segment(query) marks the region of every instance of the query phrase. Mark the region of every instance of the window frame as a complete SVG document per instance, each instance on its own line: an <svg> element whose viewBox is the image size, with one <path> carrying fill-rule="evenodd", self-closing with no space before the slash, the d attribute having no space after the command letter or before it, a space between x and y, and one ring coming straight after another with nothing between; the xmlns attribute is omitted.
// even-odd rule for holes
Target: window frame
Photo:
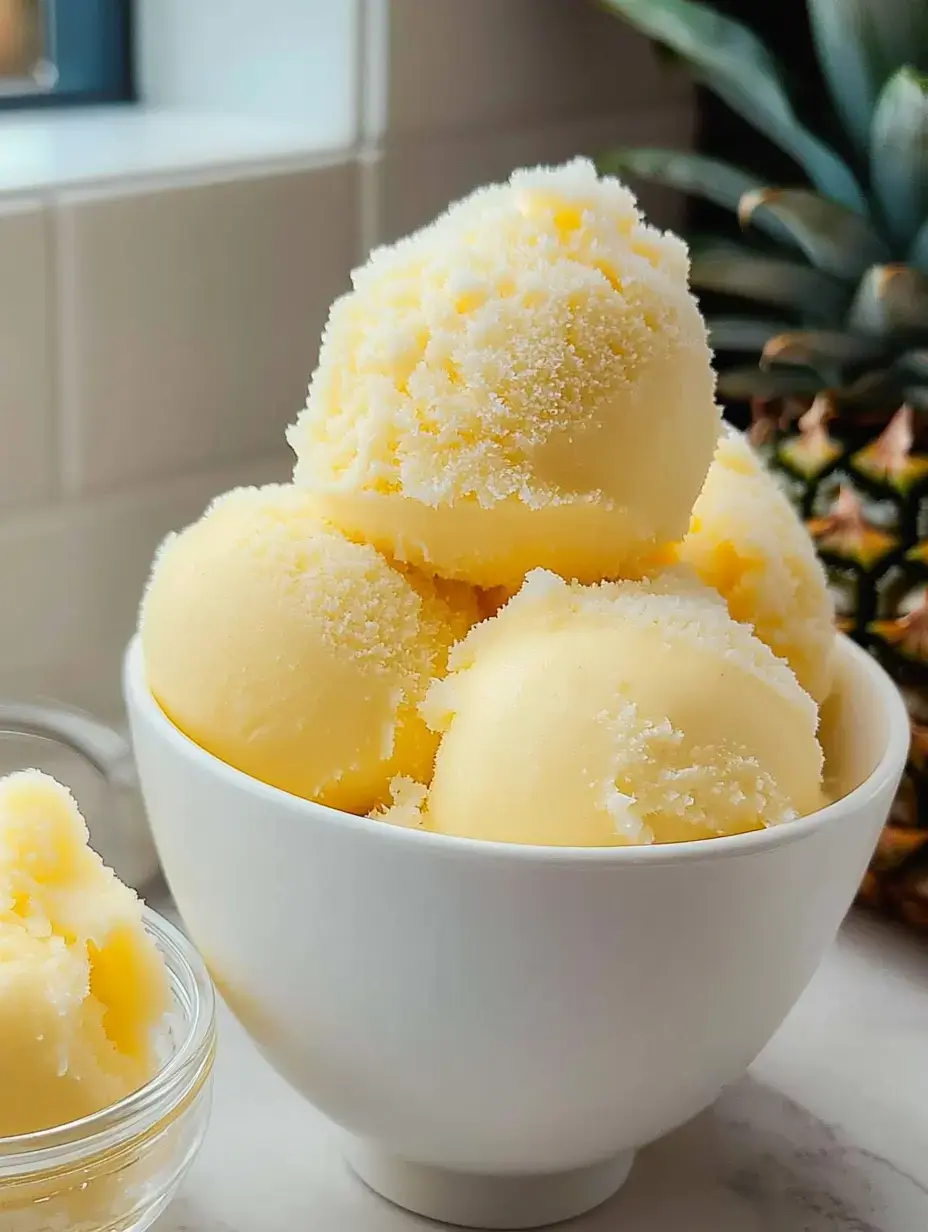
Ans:
<svg viewBox="0 0 928 1232"><path fill-rule="evenodd" d="M44 28L44 46L50 70L45 81L41 75L20 79L0 79L0 111L128 102L136 101L133 60L132 0L39 0Z"/></svg>

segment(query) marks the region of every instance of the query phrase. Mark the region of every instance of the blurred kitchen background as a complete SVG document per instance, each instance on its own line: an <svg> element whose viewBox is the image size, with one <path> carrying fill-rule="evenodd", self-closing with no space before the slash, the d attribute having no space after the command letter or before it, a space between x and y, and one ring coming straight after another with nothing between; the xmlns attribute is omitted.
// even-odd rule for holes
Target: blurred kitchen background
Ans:
<svg viewBox="0 0 928 1232"><path fill-rule="evenodd" d="M282 431L301 407L329 304L368 250L427 221L454 197L513 168L624 144L691 146L696 126L695 96L684 72L671 70L648 41L588 0L130 0L0 0L0 696L46 694L111 718L120 712L118 670L153 549L165 532L194 518L213 494L234 484L285 478L291 466ZM664 190L645 189L644 203L664 225L679 223L683 204Z"/></svg>
<svg viewBox="0 0 928 1232"><path fill-rule="evenodd" d="M351 0L0 0L0 700L47 697L120 721L119 668L154 549L166 533L194 519L215 494L234 485L288 478L292 465L282 431L301 408L329 304L370 249L414 229L469 190L524 166L588 154L633 182L652 221L685 232L694 253L693 281L709 320L726 411L764 451L810 527L831 579L841 627L876 654L903 687L912 717L911 763L865 888L867 898L928 929L928 125L928 0L783 0L766 5L740 0Z"/></svg>

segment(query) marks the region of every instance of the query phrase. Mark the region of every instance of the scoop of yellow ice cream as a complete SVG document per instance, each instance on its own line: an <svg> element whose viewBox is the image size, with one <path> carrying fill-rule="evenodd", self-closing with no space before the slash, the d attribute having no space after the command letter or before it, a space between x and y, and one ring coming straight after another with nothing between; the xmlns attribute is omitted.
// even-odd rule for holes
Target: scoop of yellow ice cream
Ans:
<svg viewBox="0 0 928 1232"><path fill-rule="evenodd" d="M149 687L171 720L206 750L248 774L291 793L346 810L364 812L387 797L389 780L396 774L428 775L437 741L416 710L431 679L443 672L448 649L478 617L476 596L469 587L435 581L391 566L373 547L353 543L320 521L309 497L288 485L259 489L238 489L219 498L199 521L165 542L157 557L141 613L140 628Z"/></svg>
<svg viewBox="0 0 928 1232"><path fill-rule="evenodd" d="M831 688L835 639L834 613L825 575L807 530L763 463L740 433L730 429L720 440L703 489L695 505L688 534L680 547L680 558L693 567L701 578L723 595L734 619L752 624L757 636L792 667L799 681L818 703L824 700Z"/></svg>
<svg viewBox="0 0 928 1232"><path fill-rule="evenodd" d="M427 828L427 809L428 787L405 776L399 776L390 783L390 803L379 807L370 813L371 819L387 821L391 824L408 828Z"/></svg>
<svg viewBox="0 0 928 1232"><path fill-rule="evenodd" d="M406 791L402 824L415 824L409 809L425 809L425 824L436 831L486 840L553 845L612 845L697 839L753 830L815 810L821 803L822 752L816 738L817 708L787 667L743 625L733 622L720 598L686 573L674 571L655 581L610 583L584 588L539 571L529 575L522 590L496 617L476 627L452 653L448 676L430 688L425 707L428 720L443 733L426 805Z"/></svg>
<svg viewBox="0 0 928 1232"><path fill-rule="evenodd" d="M169 986L164 962L144 928L141 904L89 848L87 828L68 790L38 771L24 771L0 780L0 1137L51 1128L99 1111L144 1085L159 1067L154 1034L169 1006Z"/></svg>
<svg viewBox="0 0 928 1232"><path fill-rule="evenodd" d="M560 168L514 173L509 183L479 190L427 227L391 248L378 250L354 276L354 290L333 304L305 409L288 435L298 459L294 481L315 494L326 516L346 532L430 572L487 587L517 587L528 570L538 565L589 582L635 569L664 541L682 538L711 459L719 426L705 326L688 288L688 260L684 243L645 224L629 191L614 179L598 179L591 163L580 160Z"/></svg>

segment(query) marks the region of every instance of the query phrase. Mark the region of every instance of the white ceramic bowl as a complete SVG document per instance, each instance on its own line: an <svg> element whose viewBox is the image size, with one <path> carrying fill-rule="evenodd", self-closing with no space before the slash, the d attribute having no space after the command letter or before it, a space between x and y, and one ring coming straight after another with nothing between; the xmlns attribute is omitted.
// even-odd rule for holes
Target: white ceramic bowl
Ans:
<svg viewBox="0 0 928 1232"><path fill-rule="evenodd" d="M231 1007L275 1068L345 1131L348 1160L367 1183L397 1203L444 1221L484 1227L528 1227L573 1216L607 1198L626 1177L634 1150L695 1115L744 1071L776 1030L814 973L847 910L886 816L906 758L909 725L896 687L870 657L842 639L836 695L824 710L823 729L830 770L844 797L813 816L764 832L678 845L600 849L526 847L457 839L398 828L320 807L249 778L203 751L172 726L147 690L139 645L129 647L125 687L143 791L164 869L187 925Z"/></svg>

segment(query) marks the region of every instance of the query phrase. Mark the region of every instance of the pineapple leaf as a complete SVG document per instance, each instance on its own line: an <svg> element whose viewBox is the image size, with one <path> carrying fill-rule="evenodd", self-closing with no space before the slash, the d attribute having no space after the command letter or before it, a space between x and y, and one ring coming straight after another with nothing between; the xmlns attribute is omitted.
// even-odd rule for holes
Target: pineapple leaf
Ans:
<svg viewBox="0 0 928 1232"><path fill-rule="evenodd" d="M908 263L924 273L928 273L928 218L922 224L911 246L908 256Z"/></svg>
<svg viewBox="0 0 928 1232"><path fill-rule="evenodd" d="M788 323L774 320L740 317L725 318L720 317L707 319L711 346L716 351L736 351L757 352L761 351L769 339L792 328Z"/></svg>
<svg viewBox="0 0 928 1232"><path fill-rule="evenodd" d="M882 336L891 331L881 290L885 279L886 266L875 266L866 272L857 289L848 314L847 323L850 330L861 333Z"/></svg>
<svg viewBox="0 0 928 1232"><path fill-rule="evenodd" d="M782 82L776 64L760 39L749 28L696 0L602 0L609 7L643 33L666 46L687 61L698 81L793 157L823 193L864 214L867 210L866 199L853 175L837 154L799 123Z"/></svg>
<svg viewBox="0 0 928 1232"><path fill-rule="evenodd" d="M898 360L896 366L903 374L916 379L928 382L928 349L921 348L905 352Z"/></svg>
<svg viewBox="0 0 928 1232"><path fill-rule="evenodd" d="M924 413L928 412L928 385L919 385L917 386L906 386L903 391L903 395L907 403L915 410Z"/></svg>
<svg viewBox="0 0 928 1232"><path fill-rule="evenodd" d="M764 219L771 215L780 221L790 238L818 269L843 279L857 281L869 266L889 260L891 255L882 239L859 213L806 189L761 188L751 190L742 197L738 205L738 217L743 227L749 224L761 225Z"/></svg>
<svg viewBox="0 0 928 1232"><path fill-rule="evenodd" d="M872 115L879 92L893 71L902 63L914 63L919 67L928 67L928 8L922 0L808 0L807 6L817 55L838 113L862 154L868 151Z"/></svg>
<svg viewBox="0 0 928 1232"><path fill-rule="evenodd" d="M690 232L687 237L687 243L692 261L706 252L714 255L725 254L735 257L758 255L767 255L768 250L744 242L736 238L709 232ZM775 251L772 255L778 255Z"/></svg>
<svg viewBox="0 0 928 1232"><path fill-rule="evenodd" d="M770 339L764 347L760 365L766 367L773 364L787 364L807 366L822 374L832 384L837 383L847 370L859 370L884 358L887 348L883 340L870 336L863 336L833 331L824 330L786 332Z"/></svg>
<svg viewBox="0 0 928 1232"><path fill-rule="evenodd" d="M599 170L605 174L634 175L709 201L734 212L744 194L763 188L765 182L755 175L733 165L697 154L669 149L639 148L614 150L598 159ZM781 241L785 236L784 229L774 217L767 217L764 229Z"/></svg>
<svg viewBox="0 0 928 1232"><path fill-rule="evenodd" d="M908 67L903 67L890 77L880 94L872 124L871 149L871 170L874 190L893 235L902 246L911 243L928 215L928 78Z"/></svg>
<svg viewBox="0 0 928 1232"><path fill-rule="evenodd" d="M873 266L862 278L847 318L850 331L883 336L898 332L928 333L928 275L905 265Z"/></svg>
<svg viewBox="0 0 928 1232"><path fill-rule="evenodd" d="M724 397L735 400L748 400L754 398L770 400L793 396L813 395L821 389L821 381L809 370L785 368L765 371L754 366L730 369L720 374L718 382L718 392Z"/></svg>
<svg viewBox="0 0 928 1232"><path fill-rule="evenodd" d="M848 315L848 328L859 333L884 335L899 331L928 332L928 276L908 265L873 265L862 278Z"/></svg>
<svg viewBox="0 0 928 1232"><path fill-rule="evenodd" d="M892 368L881 368L867 372L845 387L832 391L833 400L839 413L868 412L884 411L888 408L894 409L902 399L902 389L898 375Z"/></svg>
<svg viewBox="0 0 928 1232"><path fill-rule="evenodd" d="M749 251L735 252L729 246L718 249L709 249L694 256L691 268L691 281L694 286L797 310L811 318L829 321L844 310L849 293L842 284L828 275L805 265L760 255Z"/></svg>

